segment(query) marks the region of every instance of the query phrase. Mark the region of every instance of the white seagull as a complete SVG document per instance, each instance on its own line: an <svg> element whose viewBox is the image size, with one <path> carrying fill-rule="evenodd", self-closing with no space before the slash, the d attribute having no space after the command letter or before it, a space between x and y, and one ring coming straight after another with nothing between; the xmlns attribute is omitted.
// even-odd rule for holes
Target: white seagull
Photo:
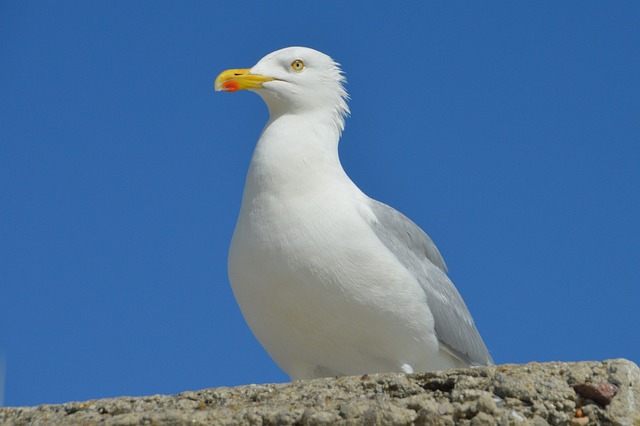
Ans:
<svg viewBox="0 0 640 426"><path fill-rule="evenodd" d="M445 262L431 239L414 223L400 212L365 195L346 174L339 161L338 146L345 119L349 112L343 74L338 64L325 54L306 47L290 47L270 53L249 69L233 69L222 72L215 80L215 89L219 91L249 90L259 94L268 106L270 116L254 150L245 184L241 208L229 251L228 264L230 282L240 308L253 333L278 365L294 380L382 372L422 372L469 366L492 365L493 361L462 298L446 274Z"/></svg>

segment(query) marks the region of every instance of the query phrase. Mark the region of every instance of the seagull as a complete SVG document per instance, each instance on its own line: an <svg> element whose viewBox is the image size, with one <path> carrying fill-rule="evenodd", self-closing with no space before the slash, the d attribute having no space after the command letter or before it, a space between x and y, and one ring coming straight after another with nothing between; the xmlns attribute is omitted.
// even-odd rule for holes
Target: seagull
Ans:
<svg viewBox="0 0 640 426"><path fill-rule="evenodd" d="M228 258L229 279L237 302L250 329L275 362L293 380L384 372L414 373L472 366L493 365L493 361L460 294L448 277L446 264L432 240L413 222L397 210L365 195L347 175L340 163L338 145L349 112L344 75L339 64L325 54L307 47L289 47L270 53L249 69L230 69L219 74L214 83L215 90L230 92L249 90L260 95L269 109L269 118L254 149L246 179L239 215L230 246Z"/></svg>

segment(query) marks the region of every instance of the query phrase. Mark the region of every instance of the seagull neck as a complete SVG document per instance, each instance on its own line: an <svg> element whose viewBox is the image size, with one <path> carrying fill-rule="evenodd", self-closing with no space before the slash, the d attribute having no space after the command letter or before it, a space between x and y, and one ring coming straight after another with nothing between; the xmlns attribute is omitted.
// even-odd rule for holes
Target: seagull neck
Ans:
<svg viewBox="0 0 640 426"><path fill-rule="evenodd" d="M248 178L257 184L267 185L271 184L283 187L290 185L322 185L329 179L345 179L346 175L340 163L338 155L338 144L340 136L340 130L334 123L331 116L315 113L304 114L285 114L270 118L262 133L254 152Z"/></svg>

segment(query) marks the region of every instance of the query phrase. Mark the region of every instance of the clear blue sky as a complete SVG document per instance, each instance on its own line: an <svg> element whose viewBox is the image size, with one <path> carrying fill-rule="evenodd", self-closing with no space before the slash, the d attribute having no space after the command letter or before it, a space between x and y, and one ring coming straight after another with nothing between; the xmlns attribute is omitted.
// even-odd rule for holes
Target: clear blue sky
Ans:
<svg viewBox="0 0 640 426"><path fill-rule="evenodd" d="M3 1L0 10L0 355L6 362L5 405L29 405L125 395L169 394L201 388L288 380L251 335L235 303L227 278L226 258L251 152L267 117L266 107L253 93L213 93L213 78L225 68L249 67L270 51L293 45L313 46L341 62L348 78L352 112L340 146L344 168L366 193L401 210L427 231L439 247L497 363L590 360L624 357L640 363L640 18L639 2L417 2L413 3L279 2L29 2Z"/></svg>

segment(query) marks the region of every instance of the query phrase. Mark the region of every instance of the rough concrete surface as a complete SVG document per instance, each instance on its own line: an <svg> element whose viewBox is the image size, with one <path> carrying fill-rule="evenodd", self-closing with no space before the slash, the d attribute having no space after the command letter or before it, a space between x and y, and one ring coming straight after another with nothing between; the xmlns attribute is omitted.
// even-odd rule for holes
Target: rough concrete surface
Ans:
<svg viewBox="0 0 640 426"><path fill-rule="evenodd" d="M181 425L361 425L569 425L574 426L604 424L640 426L640 368L630 361L618 359L598 362L560 363L537 363L464 369L407 375L397 374L382 374L313 380L283 384L253 385L185 392L172 396L124 397L32 407L0 408L0 425Z"/></svg>

